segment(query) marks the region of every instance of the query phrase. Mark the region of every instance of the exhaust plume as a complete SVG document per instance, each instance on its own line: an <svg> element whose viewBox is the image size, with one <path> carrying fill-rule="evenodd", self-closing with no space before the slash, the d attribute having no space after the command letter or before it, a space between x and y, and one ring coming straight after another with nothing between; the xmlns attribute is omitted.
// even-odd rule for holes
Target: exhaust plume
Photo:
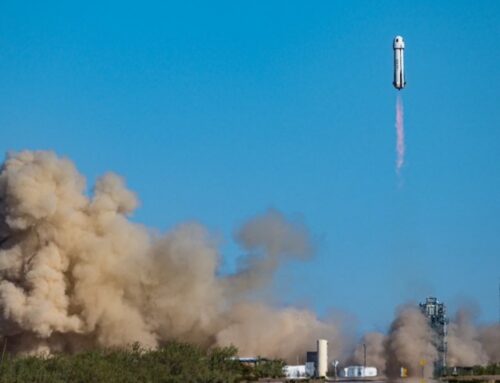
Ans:
<svg viewBox="0 0 500 383"><path fill-rule="evenodd" d="M249 298L256 290L265 288L277 267L288 258L306 259L312 252L310 236L303 224L291 221L277 211L271 210L248 221L236 234L236 239L246 253L236 274L226 277L218 275L219 255L215 242L204 227L196 223L186 223L161 236L153 234L144 226L131 222L128 217L138 205L136 195L127 189L122 178L114 174L107 174L98 180L90 196L85 193L85 181L69 159L59 158L53 152L26 151L8 155L0 171L0 331L10 353L26 353L66 351L72 352L93 347L126 346L138 341L142 346L154 348L172 339L195 343L205 347L233 344L246 353L271 357L293 358L313 347L316 337L326 337L339 346L340 332L331 324L321 321L310 311L288 308L282 309L272 308Z"/></svg>
<svg viewBox="0 0 500 383"><path fill-rule="evenodd" d="M397 95L396 110L396 134L397 138L396 149L397 156L396 163L396 171L399 175L404 164L405 149L404 132L404 110L402 98L400 94Z"/></svg>

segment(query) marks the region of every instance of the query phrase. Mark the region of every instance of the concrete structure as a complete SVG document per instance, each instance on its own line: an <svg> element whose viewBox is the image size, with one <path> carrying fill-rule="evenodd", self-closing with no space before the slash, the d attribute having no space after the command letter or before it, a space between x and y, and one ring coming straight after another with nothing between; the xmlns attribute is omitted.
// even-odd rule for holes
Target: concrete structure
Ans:
<svg viewBox="0 0 500 383"><path fill-rule="evenodd" d="M317 339L317 351L308 351L306 355L306 364L305 364L307 375L310 377L315 377L319 378L327 376L328 368L328 341L324 339Z"/></svg>
<svg viewBox="0 0 500 383"><path fill-rule="evenodd" d="M435 345L438 352L438 359L434 363L435 371L439 374L447 365L447 335L448 319L446 315L446 307L444 303L440 302L434 297L427 297L425 303L419 303L421 312L427 317L430 326L434 331L436 336L435 339Z"/></svg>
<svg viewBox="0 0 500 383"><path fill-rule="evenodd" d="M321 339L320 338L317 342L317 366L316 377L325 377L327 376L328 366L328 344L327 340Z"/></svg>

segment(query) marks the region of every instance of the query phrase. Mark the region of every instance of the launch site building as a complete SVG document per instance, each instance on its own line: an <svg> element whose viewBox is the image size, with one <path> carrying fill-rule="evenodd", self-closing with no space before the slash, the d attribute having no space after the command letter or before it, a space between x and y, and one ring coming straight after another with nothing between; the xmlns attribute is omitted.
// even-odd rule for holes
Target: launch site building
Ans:
<svg viewBox="0 0 500 383"><path fill-rule="evenodd" d="M448 319L446 315L446 306L434 297L428 297L424 303L420 303L419 305L421 312L425 315L429 322L429 324L435 334L435 345L438 352L438 358L434 362L435 372L440 373L447 365L447 335Z"/></svg>

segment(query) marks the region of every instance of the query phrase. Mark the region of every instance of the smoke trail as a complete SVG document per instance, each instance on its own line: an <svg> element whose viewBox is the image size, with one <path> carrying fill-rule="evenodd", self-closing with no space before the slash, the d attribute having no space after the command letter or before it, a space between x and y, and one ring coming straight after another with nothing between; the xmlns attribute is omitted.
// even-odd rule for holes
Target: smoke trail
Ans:
<svg viewBox="0 0 500 383"><path fill-rule="evenodd" d="M396 125L395 123L396 129L397 138L396 151L397 152L396 169L397 173L400 174L401 169L404 164L405 147L404 136L404 110L403 103L400 93L397 97L396 108Z"/></svg>

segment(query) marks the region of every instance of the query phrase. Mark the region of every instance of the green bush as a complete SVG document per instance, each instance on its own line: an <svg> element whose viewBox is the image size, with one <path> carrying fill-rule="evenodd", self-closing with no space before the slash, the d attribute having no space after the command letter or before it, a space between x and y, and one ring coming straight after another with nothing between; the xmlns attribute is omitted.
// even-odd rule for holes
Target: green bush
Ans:
<svg viewBox="0 0 500 383"><path fill-rule="evenodd" d="M267 378L265 377L273 378L277 378L283 376L283 368L286 364L280 360L271 360L269 361L265 361L257 364L254 369L253 373L256 378Z"/></svg>
<svg viewBox="0 0 500 383"><path fill-rule="evenodd" d="M479 375L500 375L500 363L491 363L488 365L483 366L481 365L476 365L472 367L448 367L443 370L443 375L448 376L452 376L456 375L456 376Z"/></svg>
<svg viewBox="0 0 500 383"><path fill-rule="evenodd" d="M77 383L92 382L134 382L195 383L199 382L208 383L229 383L246 381L263 377L277 377L282 375L283 361L266 361L257 364L255 368L242 365L235 357L238 350L234 347L213 348L207 350L192 345L175 342L169 342L157 350L144 350L136 345L128 349L112 349L87 351L71 355L67 354L59 354L48 356L5 357L0 366L0 382L49 382L54 383L73 382Z"/></svg>

